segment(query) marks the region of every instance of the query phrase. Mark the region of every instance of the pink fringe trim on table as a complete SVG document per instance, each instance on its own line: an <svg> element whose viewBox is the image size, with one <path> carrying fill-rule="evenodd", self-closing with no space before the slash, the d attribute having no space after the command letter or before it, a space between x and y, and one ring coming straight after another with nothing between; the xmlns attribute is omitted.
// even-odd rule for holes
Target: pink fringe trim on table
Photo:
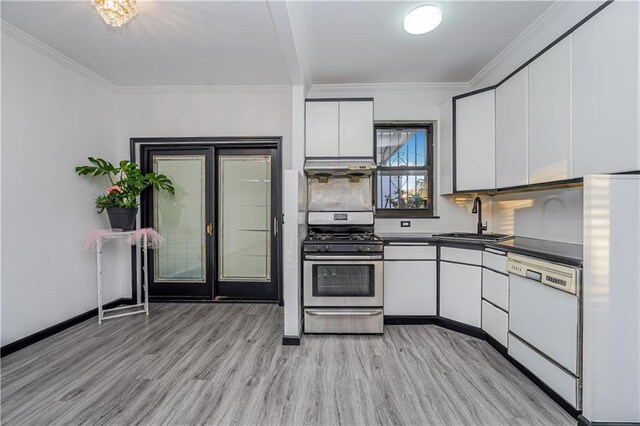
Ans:
<svg viewBox="0 0 640 426"><path fill-rule="evenodd" d="M165 240L154 228L143 228L130 232L127 239L127 243L132 246L136 245L142 247L144 242L144 237L146 234L147 240L147 247L150 249L156 249L160 247ZM99 238L106 240L117 238L122 231L117 229L97 229L91 231L87 237L84 246L84 250L96 250L98 237Z"/></svg>

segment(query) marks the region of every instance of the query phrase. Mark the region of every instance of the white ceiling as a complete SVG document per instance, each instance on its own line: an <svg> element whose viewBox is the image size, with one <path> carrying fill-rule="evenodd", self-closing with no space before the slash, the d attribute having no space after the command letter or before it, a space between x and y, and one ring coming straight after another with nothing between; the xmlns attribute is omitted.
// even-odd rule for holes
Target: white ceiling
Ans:
<svg viewBox="0 0 640 426"><path fill-rule="evenodd" d="M114 30L107 26L97 14L90 1L2 1L1 18L115 84L121 86L167 86L250 85L273 85L290 83L287 70L266 2L221 1L207 2L202 1L172 2L138 1L138 15L124 27Z"/></svg>
<svg viewBox="0 0 640 426"><path fill-rule="evenodd" d="M402 26L403 17L411 9L424 1L303 1L289 6L290 20L279 17L282 3L262 1L138 1L139 15L121 30L112 30L103 23L89 1L10 1L2 0L2 19L119 86L193 86L290 84L291 51L297 52L297 61L313 84L398 83L429 83L468 82L548 8L554 3L549 1L437 1L443 12L443 22L435 31L421 36L412 36L405 33ZM298 50L287 48L292 40L283 40L283 34L289 34Z"/></svg>

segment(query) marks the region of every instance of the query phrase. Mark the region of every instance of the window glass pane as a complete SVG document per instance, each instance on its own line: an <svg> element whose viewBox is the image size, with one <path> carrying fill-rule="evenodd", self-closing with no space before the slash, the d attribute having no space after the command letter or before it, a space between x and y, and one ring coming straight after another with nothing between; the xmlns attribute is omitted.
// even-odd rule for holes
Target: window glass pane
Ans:
<svg viewBox="0 0 640 426"><path fill-rule="evenodd" d="M371 297L375 296L374 265L313 265L313 296L318 297Z"/></svg>
<svg viewBox="0 0 640 426"><path fill-rule="evenodd" d="M424 167L427 163L426 152L427 154L427 133L426 129L406 129L378 128L376 131L376 138L377 164L381 167Z"/></svg>
<svg viewBox="0 0 640 426"><path fill-rule="evenodd" d="M431 200L429 200L429 176L428 171L422 170L417 171L398 172L386 171L379 171L377 179L377 208L382 209L400 209L431 208Z"/></svg>
<svg viewBox="0 0 640 426"><path fill-rule="evenodd" d="M154 172L164 174L171 179L175 188L175 196L165 191L154 191L154 223L157 230L167 242L154 252L155 260L154 276L156 282L175 282L180 281L204 283L206 278L205 257L205 155L191 156L186 155L168 156L153 156Z"/></svg>
<svg viewBox="0 0 640 426"><path fill-rule="evenodd" d="M271 278L271 160L270 156L227 155L219 157L220 189L219 199L220 219L219 230L221 242L219 269L219 279L227 281L256 281L269 282Z"/></svg>

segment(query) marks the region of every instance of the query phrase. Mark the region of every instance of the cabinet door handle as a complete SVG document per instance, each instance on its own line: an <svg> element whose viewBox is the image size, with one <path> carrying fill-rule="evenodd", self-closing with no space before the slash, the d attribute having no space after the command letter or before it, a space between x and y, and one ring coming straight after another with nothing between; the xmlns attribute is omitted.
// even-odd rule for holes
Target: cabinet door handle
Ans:
<svg viewBox="0 0 640 426"><path fill-rule="evenodd" d="M273 219L273 235L276 236L278 235L278 226L277 217L274 216Z"/></svg>

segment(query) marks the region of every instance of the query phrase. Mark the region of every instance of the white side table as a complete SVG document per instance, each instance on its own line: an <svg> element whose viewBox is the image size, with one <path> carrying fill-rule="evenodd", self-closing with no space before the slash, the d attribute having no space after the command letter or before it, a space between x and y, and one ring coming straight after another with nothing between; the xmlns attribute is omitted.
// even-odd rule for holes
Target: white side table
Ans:
<svg viewBox="0 0 640 426"><path fill-rule="evenodd" d="M147 263L148 239L147 235L143 235L142 242L143 264L142 266L143 276L144 302L133 305L129 305L110 309L103 309L102 292L102 249L103 243L109 240L123 237L127 238L137 231L110 231L108 232L102 232L96 239L97 278L98 308L98 323L101 324L103 320L142 313L149 315L148 290L148 278ZM133 310L131 311L109 315L104 315L113 312L121 311L122 310Z"/></svg>

